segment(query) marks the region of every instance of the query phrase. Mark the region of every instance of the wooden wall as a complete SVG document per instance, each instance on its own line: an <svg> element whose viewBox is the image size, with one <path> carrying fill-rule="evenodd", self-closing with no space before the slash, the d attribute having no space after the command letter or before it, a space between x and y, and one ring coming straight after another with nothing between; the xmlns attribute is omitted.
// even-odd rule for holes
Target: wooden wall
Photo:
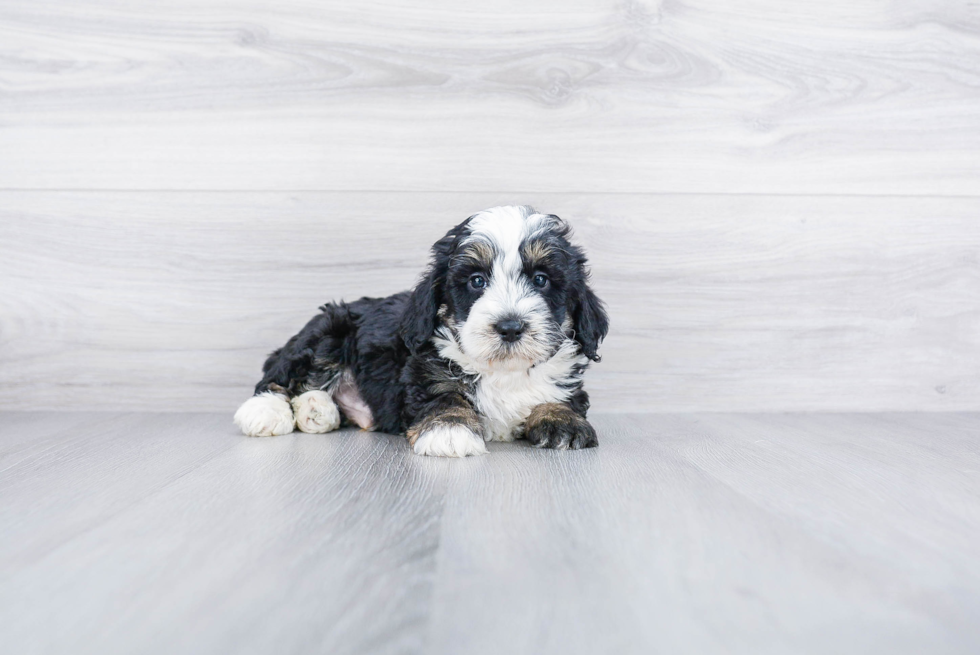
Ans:
<svg viewBox="0 0 980 655"><path fill-rule="evenodd" d="M263 356L293 333L325 300L389 293L410 286L425 262L427 246L450 226L479 209L502 203L527 203L567 218L592 256L596 288L609 304L614 326L589 381L596 410L980 410L980 4L926 0L871 1L511 2L342 3L305 0L164 0L152 3L82 0L0 4L0 408L231 410L254 385Z"/></svg>

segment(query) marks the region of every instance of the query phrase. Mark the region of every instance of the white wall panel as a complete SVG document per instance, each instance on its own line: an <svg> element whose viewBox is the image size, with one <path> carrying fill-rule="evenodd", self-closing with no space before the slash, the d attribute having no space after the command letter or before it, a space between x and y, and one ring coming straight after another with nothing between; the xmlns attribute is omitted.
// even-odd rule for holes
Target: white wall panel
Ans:
<svg viewBox="0 0 980 655"><path fill-rule="evenodd" d="M142 3L84 0L77 2L6 2L0 8L0 189L256 189L577 192L975 194L980 177L980 4L905 0L890 2L605 2L437 3L174 0Z"/></svg>
<svg viewBox="0 0 980 655"><path fill-rule="evenodd" d="M410 286L424 267L427 247L447 229L481 207L526 201L567 218L592 257L595 286L612 313L612 330L587 381L597 408L630 410L980 410L980 198L633 195L629 194L514 194L150 192L0 192L0 336L0 408L48 407L51 392L67 407L124 407L161 410L232 408L256 383L263 357L299 329L324 301L392 293Z"/></svg>

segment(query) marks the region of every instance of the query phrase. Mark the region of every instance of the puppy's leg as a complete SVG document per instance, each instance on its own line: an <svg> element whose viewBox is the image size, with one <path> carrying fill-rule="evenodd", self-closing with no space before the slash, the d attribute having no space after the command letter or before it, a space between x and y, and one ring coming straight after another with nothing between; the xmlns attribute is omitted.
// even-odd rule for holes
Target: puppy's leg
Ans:
<svg viewBox="0 0 980 655"><path fill-rule="evenodd" d="M325 433L335 430L340 426L341 420L340 411L330 395L326 392L321 390L313 390L292 398L291 403L295 418L296 426L300 431L310 433Z"/></svg>
<svg viewBox="0 0 980 655"><path fill-rule="evenodd" d="M421 455L452 457L463 457L471 455L481 455L487 452L478 415L471 405L460 394L452 393L437 398L427 405L407 432L409 442L416 454Z"/></svg>
<svg viewBox="0 0 980 655"><path fill-rule="evenodd" d="M570 449L580 449L598 446L598 440L594 429L584 416L565 403L545 403L534 407L524 425L524 433L527 440L534 446L539 448Z"/></svg>
<svg viewBox="0 0 980 655"><path fill-rule="evenodd" d="M244 403L235 414L234 421L247 436L273 436L291 433L295 425L305 432L325 432L336 428L340 423L339 411L327 392L307 390L328 387L339 375L342 369L339 363L344 341L352 330L349 314L343 306L327 305L302 330L288 341L286 345L270 355L263 366L263 379L256 385L255 395Z"/></svg>

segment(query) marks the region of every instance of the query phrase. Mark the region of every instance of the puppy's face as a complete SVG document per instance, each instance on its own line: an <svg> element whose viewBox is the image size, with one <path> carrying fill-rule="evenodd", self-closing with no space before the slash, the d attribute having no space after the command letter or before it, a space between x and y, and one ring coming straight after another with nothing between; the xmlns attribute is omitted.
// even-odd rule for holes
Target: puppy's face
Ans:
<svg viewBox="0 0 980 655"><path fill-rule="evenodd" d="M504 207L483 212L471 218L448 265L443 321L456 330L462 351L470 357L487 362L527 367L550 357L565 338L564 329L572 329L568 316L568 282L575 272L567 254L566 228L557 217L533 213L526 208Z"/></svg>
<svg viewBox="0 0 980 655"><path fill-rule="evenodd" d="M569 226L556 216L536 213L530 207L499 207L476 214L450 232L434 246L431 270L414 291L402 330L410 349L428 340L437 326L450 331L467 357L495 365L526 368L551 357L566 338L575 338L588 358L597 359L596 349L607 330L607 319L600 302L588 287L584 253L568 241Z"/></svg>

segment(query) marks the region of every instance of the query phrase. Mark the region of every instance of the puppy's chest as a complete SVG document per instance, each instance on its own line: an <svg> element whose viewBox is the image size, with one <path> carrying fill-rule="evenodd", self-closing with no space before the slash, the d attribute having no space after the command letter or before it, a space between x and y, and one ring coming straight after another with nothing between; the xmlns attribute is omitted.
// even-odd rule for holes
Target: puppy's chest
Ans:
<svg viewBox="0 0 980 655"><path fill-rule="evenodd" d="M446 330L433 338L440 355L448 365L448 376L457 384L462 383L464 393L473 404L482 419L486 440L509 441L522 436L521 427L533 408L543 403L566 402L581 385L581 378L589 362L580 352L577 343L567 338L550 358L529 368L507 368L505 364L498 368L464 354L452 334Z"/></svg>
<svg viewBox="0 0 980 655"><path fill-rule="evenodd" d="M471 384L470 398L482 419L488 440L501 441L511 441L520 436L520 428L534 407L543 403L566 401L570 395L571 390L557 384L553 379L543 375L536 375L533 369L529 371L506 371L483 373Z"/></svg>

